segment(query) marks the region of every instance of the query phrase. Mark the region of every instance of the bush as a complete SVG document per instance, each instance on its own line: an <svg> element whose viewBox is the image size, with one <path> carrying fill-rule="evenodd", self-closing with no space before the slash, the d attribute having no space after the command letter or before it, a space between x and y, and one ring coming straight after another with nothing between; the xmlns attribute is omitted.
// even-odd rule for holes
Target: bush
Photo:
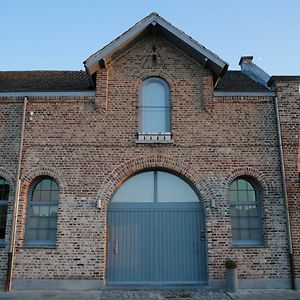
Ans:
<svg viewBox="0 0 300 300"><path fill-rule="evenodd" d="M236 269L237 267L237 262L233 260L229 259L227 261L226 259L225 265L227 269Z"/></svg>

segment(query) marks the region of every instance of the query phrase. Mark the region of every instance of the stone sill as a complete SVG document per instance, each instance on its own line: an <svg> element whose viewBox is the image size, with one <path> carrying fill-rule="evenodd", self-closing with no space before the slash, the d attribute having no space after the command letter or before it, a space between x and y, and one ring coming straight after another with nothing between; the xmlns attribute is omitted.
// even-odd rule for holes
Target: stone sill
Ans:
<svg viewBox="0 0 300 300"><path fill-rule="evenodd" d="M171 144L175 141L171 140L140 140L136 139L135 142L137 144Z"/></svg>
<svg viewBox="0 0 300 300"><path fill-rule="evenodd" d="M173 143L171 132L151 132L147 133L143 132L138 132L136 136L137 136L135 143L140 144L156 143L157 144L168 144Z"/></svg>

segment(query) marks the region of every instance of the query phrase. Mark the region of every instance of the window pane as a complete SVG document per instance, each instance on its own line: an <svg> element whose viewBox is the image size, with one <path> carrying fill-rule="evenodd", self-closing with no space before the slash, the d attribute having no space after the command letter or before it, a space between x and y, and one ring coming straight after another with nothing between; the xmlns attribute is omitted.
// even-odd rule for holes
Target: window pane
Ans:
<svg viewBox="0 0 300 300"><path fill-rule="evenodd" d="M169 109L161 108L143 108L142 119L143 126L142 131L151 133L168 132L170 131L169 113Z"/></svg>
<svg viewBox="0 0 300 300"><path fill-rule="evenodd" d="M256 217L253 218L252 216L250 219L249 217L249 227L252 228L258 228L259 226L258 218Z"/></svg>
<svg viewBox="0 0 300 300"><path fill-rule="evenodd" d="M57 225L57 218L49 218L49 228L56 229Z"/></svg>
<svg viewBox="0 0 300 300"><path fill-rule="evenodd" d="M34 191L32 195L31 201L40 201L41 197L41 190L34 190Z"/></svg>
<svg viewBox="0 0 300 300"><path fill-rule="evenodd" d="M248 222L248 218L240 218L240 228L248 229L247 228L249 227Z"/></svg>
<svg viewBox="0 0 300 300"><path fill-rule="evenodd" d="M39 228L45 229L43 228L48 228L48 218L46 217L42 217L41 219L40 217L39 224Z"/></svg>
<svg viewBox="0 0 300 300"><path fill-rule="evenodd" d="M249 212L249 216L258 216L258 211L256 206L249 206L249 210L248 208Z"/></svg>
<svg viewBox="0 0 300 300"><path fill-rule="evenodd" d="M147 133L151 133L170 132L170 114L169 91L169 87L162 79L153 77L144 81L142 89L141 118L141 131Z"/></svg>
<svg viewBox="0 0 300 300"><path fill-rule="evenodd" d="M240 239L240 230L238 229L233 229L232 232L232 237L233 241L241 240Z"/></svg>
<svg viewBox="0 0 300 300"><path fill-rule="evenodd" d="M238 200L238 192L235 190L230 190L229 193L229 198L231 202L239 201Z"/></svg>
<svg viewBox="0 0 300 300"><path fill-rule="evenodd" d="M37 184L36 185L34 189L36 191L41 191L42 189L42 181L41 181Z"/></svg>
<svg viewBox="0 0 300 300"><path fill-rule="evenodd" d="M247 191L245 190L239 190L238 193L238 201L242 202L246 202L248 200Z"/></svg>
<svg viewBox="0 0 300 300"><path fill-rule="evenodd" d="M27 235L29 240L37 240L38 238L38 230L36 229L29 229L28 231L28 235Z"/></svg>
<svg viewBox="0 0 300 300"><path fill-rule="evenodd" d="M251 230L250 233L250 239L253 240L259 240L260 238L259 230L257 229L255 230Z"/></svg>
<svg viewBox="0 0 300 300"><path fill-rule="evenodd" d="M237 182L239 181L236 180L231 184L230 189L230 190L234 190L237 191L238 189Z"/></svg>
<svg viewBox="0 0 300 300"><path fill-rule="evenodd" d="M42 179L42 190L49 190L47 191L51 190L51 184L52 180L48 179L44 179L43 181Z"/></svg>
<svg viewBox="0 0 300 300"><path fill-rule="evenodd" d="M149 171L151 172L146 172L138 174L130 178L122 184L120 188L116 191L112 199L112 202L154 202L154 171Z"/></svg>
<svg viewBox="0 0 300 300"><path fill-rule="evenodd" d="M38 239L41 240L46 240L48 239L47 235L48 231L47 229L40 229L38 232Z"/></svg>
<svg viewBox="0 0 300 300"><path fill-rule="evenodd" d="M28 220L28 231L26 237L27 240L32 241L49 241L56 236L57 218L57 214L59 191L57 183L53 179L49 178L43 178L35 185L33 191L32 196L30 200L30 205ZM45 202L44 206L41 202Z"/></svg>
<svg viewBox="0 0 300 300"><path fill-rule="evenodd" d="M49 206L47 205L42 205L44 206L40 206L40 216L46 216L46 218L49 214Z"/></svg>
<svg viewBox="0 0 300 300"><path fill-rule="evenodd" d="M56 241L54 240L56 240L56 236L57 232L56 229L54 230L48 230L48 240Z"/></svg>
<svg viewBox="0 0 300 300"><path fill-rule="evenodd" d="M45 202L53 201L57 201L58 199L58 195L59 191L57 183L53 180L48 178L47 179L43 179L38 182L34 188L32 195L31 201L47 201Z"/></svg>
<svg viewBox="0 0 300 300"><path fill-rule="evenodd" d="M253 189L252 191L248 191L248 201L252 201L255 202L256 200L255 192Z"/></svg>
<svg viewBox="0 0 300 300"><path fill-rule="evenodd" d="M166 84L161 80L157 78L149 78L144 82L143 87L143 107L148 106L157 107L168 106L167 104L168 98L168 88Z"/></svg>
<svg viewBox="0 0 300 300"><path fill-rule="evenodd" d="M49 200L54 201L58 201L59 199L59 191L55 191L57 190L53 191L52 189L51 194L51 199Z"/></svg>
<svg viewBox="0 0 300 300"><path fill-rule="evenodd" d="M49 216L54 217L52 216L57 216L57 212L58 208L57 205L51 205L49 209Z"/></svg>
<svg viewBox="0 0 300 300"><path fill-rule="evenodd" d="M7 205L0 205L0 239L4 239L5 238L5 234L7 218Z"/></svg>
<svg viewBox="0 0 300 300"><path fill-rule="evenodd" d="M247 206L239 206L239 213L241 217L245 217L248 216L248 211Z"/></svg>
<svg viewBox="0 0 300 300"><path fill-rule="evenodd" d="M231 206L231 215L232 217L236 217L239 216L239 211L238 206Z"/></svg>
<svg viewBox="0 0 300 300"><path fill-rule="evenodd" d="M233 217L232 220L232 229L238 229L240 226L239 218Z"/></svg>
<svg viewBox="0 0 300 300"><path fill-rule="evenodd" d="M257 202L255 189L251 183L244 179L238 179L233 182L230 187L229 192L230 201L232 202L231 208L232 228L233 234L233 238L237 240L234 241L257 241L262 238L259 234L260 232L261 220L259 214ZM254 205L247 205L247 202L253 202ZM236 202L240 202L240 205L233 205L238 203ZM237 234L236 230L239 230L239 234ZM231 200L235 198L235 201Z"/></svg>
<svg viewBox="0 0 300 300"><path fill-rule="evenodd" d="M240 229L240 239L243 240L250 240L249 230L247 229Z"/></svg>
<svg viewBox="0 0 300 300"><path fill-rule="evenodd" d="M50 191L48 190L42 190L41 192L41 196L40 201L45 201L49 202L51 199L50 195Z"/></svg>
<svg viewBox="0 0 300 300"><path fill-rule="evenodd" d="M238 190L247 190L247 182L243 179L239 179L238 181L237 179L238 186Z"/></svg>
<svg viewBox="0 0 300 300"><path fill-rule="evenodd" d="M199 200L196 194L192 188L183 180L177 176L166 172L162 172L158 171L157 174L157 198L158 202L198 202Z"/></svg>
<svg viewBox="0 0 300 300"><path fill-rule="evenodd" d="M37 217L31 217L29 221L29 228L38 228L38 222L39 218Z"/></svg>
<svg viewBox="0 0 300 300"><path fill-rule="evenodd" d="M40 212L39 214L40 206L38 205L32 205L31 207L30 216L39 216Z"/></svg>

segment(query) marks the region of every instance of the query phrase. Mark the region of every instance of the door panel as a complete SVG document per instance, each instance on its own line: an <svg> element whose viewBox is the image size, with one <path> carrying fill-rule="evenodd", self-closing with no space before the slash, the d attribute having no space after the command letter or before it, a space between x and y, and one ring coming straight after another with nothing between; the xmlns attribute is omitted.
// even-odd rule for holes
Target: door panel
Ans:
<svg viewBox="0 0 300 300"><path fill-rule="evenodd" d="M144 210L142 205L126 206L113 203L110 207L108 214L108 227L110 232L109 239L107 243L107 284L198 284L205 280L205 252L204 241L201 241L200 233L203 228L203 218L199 203L185 203L185 205L173 203L166 204L145 205Z"/></svg>

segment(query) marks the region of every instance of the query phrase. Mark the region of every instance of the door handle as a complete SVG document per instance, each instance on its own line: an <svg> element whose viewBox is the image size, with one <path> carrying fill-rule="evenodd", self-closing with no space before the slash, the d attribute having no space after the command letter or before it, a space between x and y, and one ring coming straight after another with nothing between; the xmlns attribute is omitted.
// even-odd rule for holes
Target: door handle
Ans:
<svg viewBox="0 0 300 300"><path fill-rule="evenodd" d="M194 254L197 254L199 250L198 243L197 241L194 241Z"/></svg>
<svg viewBox="0 0 300 300"><path fill-rule="evenodd" d="M118 247L119 249L118 241L115 241L114 253L117 254L118 254Z"/></svg>
<svg viewBox="0 0 300 300"><path fill-rule="evenodd" d="M205 240L206 239L206 235L204 230L201 230L201 232L200 236L201 240Z"/></svg>

